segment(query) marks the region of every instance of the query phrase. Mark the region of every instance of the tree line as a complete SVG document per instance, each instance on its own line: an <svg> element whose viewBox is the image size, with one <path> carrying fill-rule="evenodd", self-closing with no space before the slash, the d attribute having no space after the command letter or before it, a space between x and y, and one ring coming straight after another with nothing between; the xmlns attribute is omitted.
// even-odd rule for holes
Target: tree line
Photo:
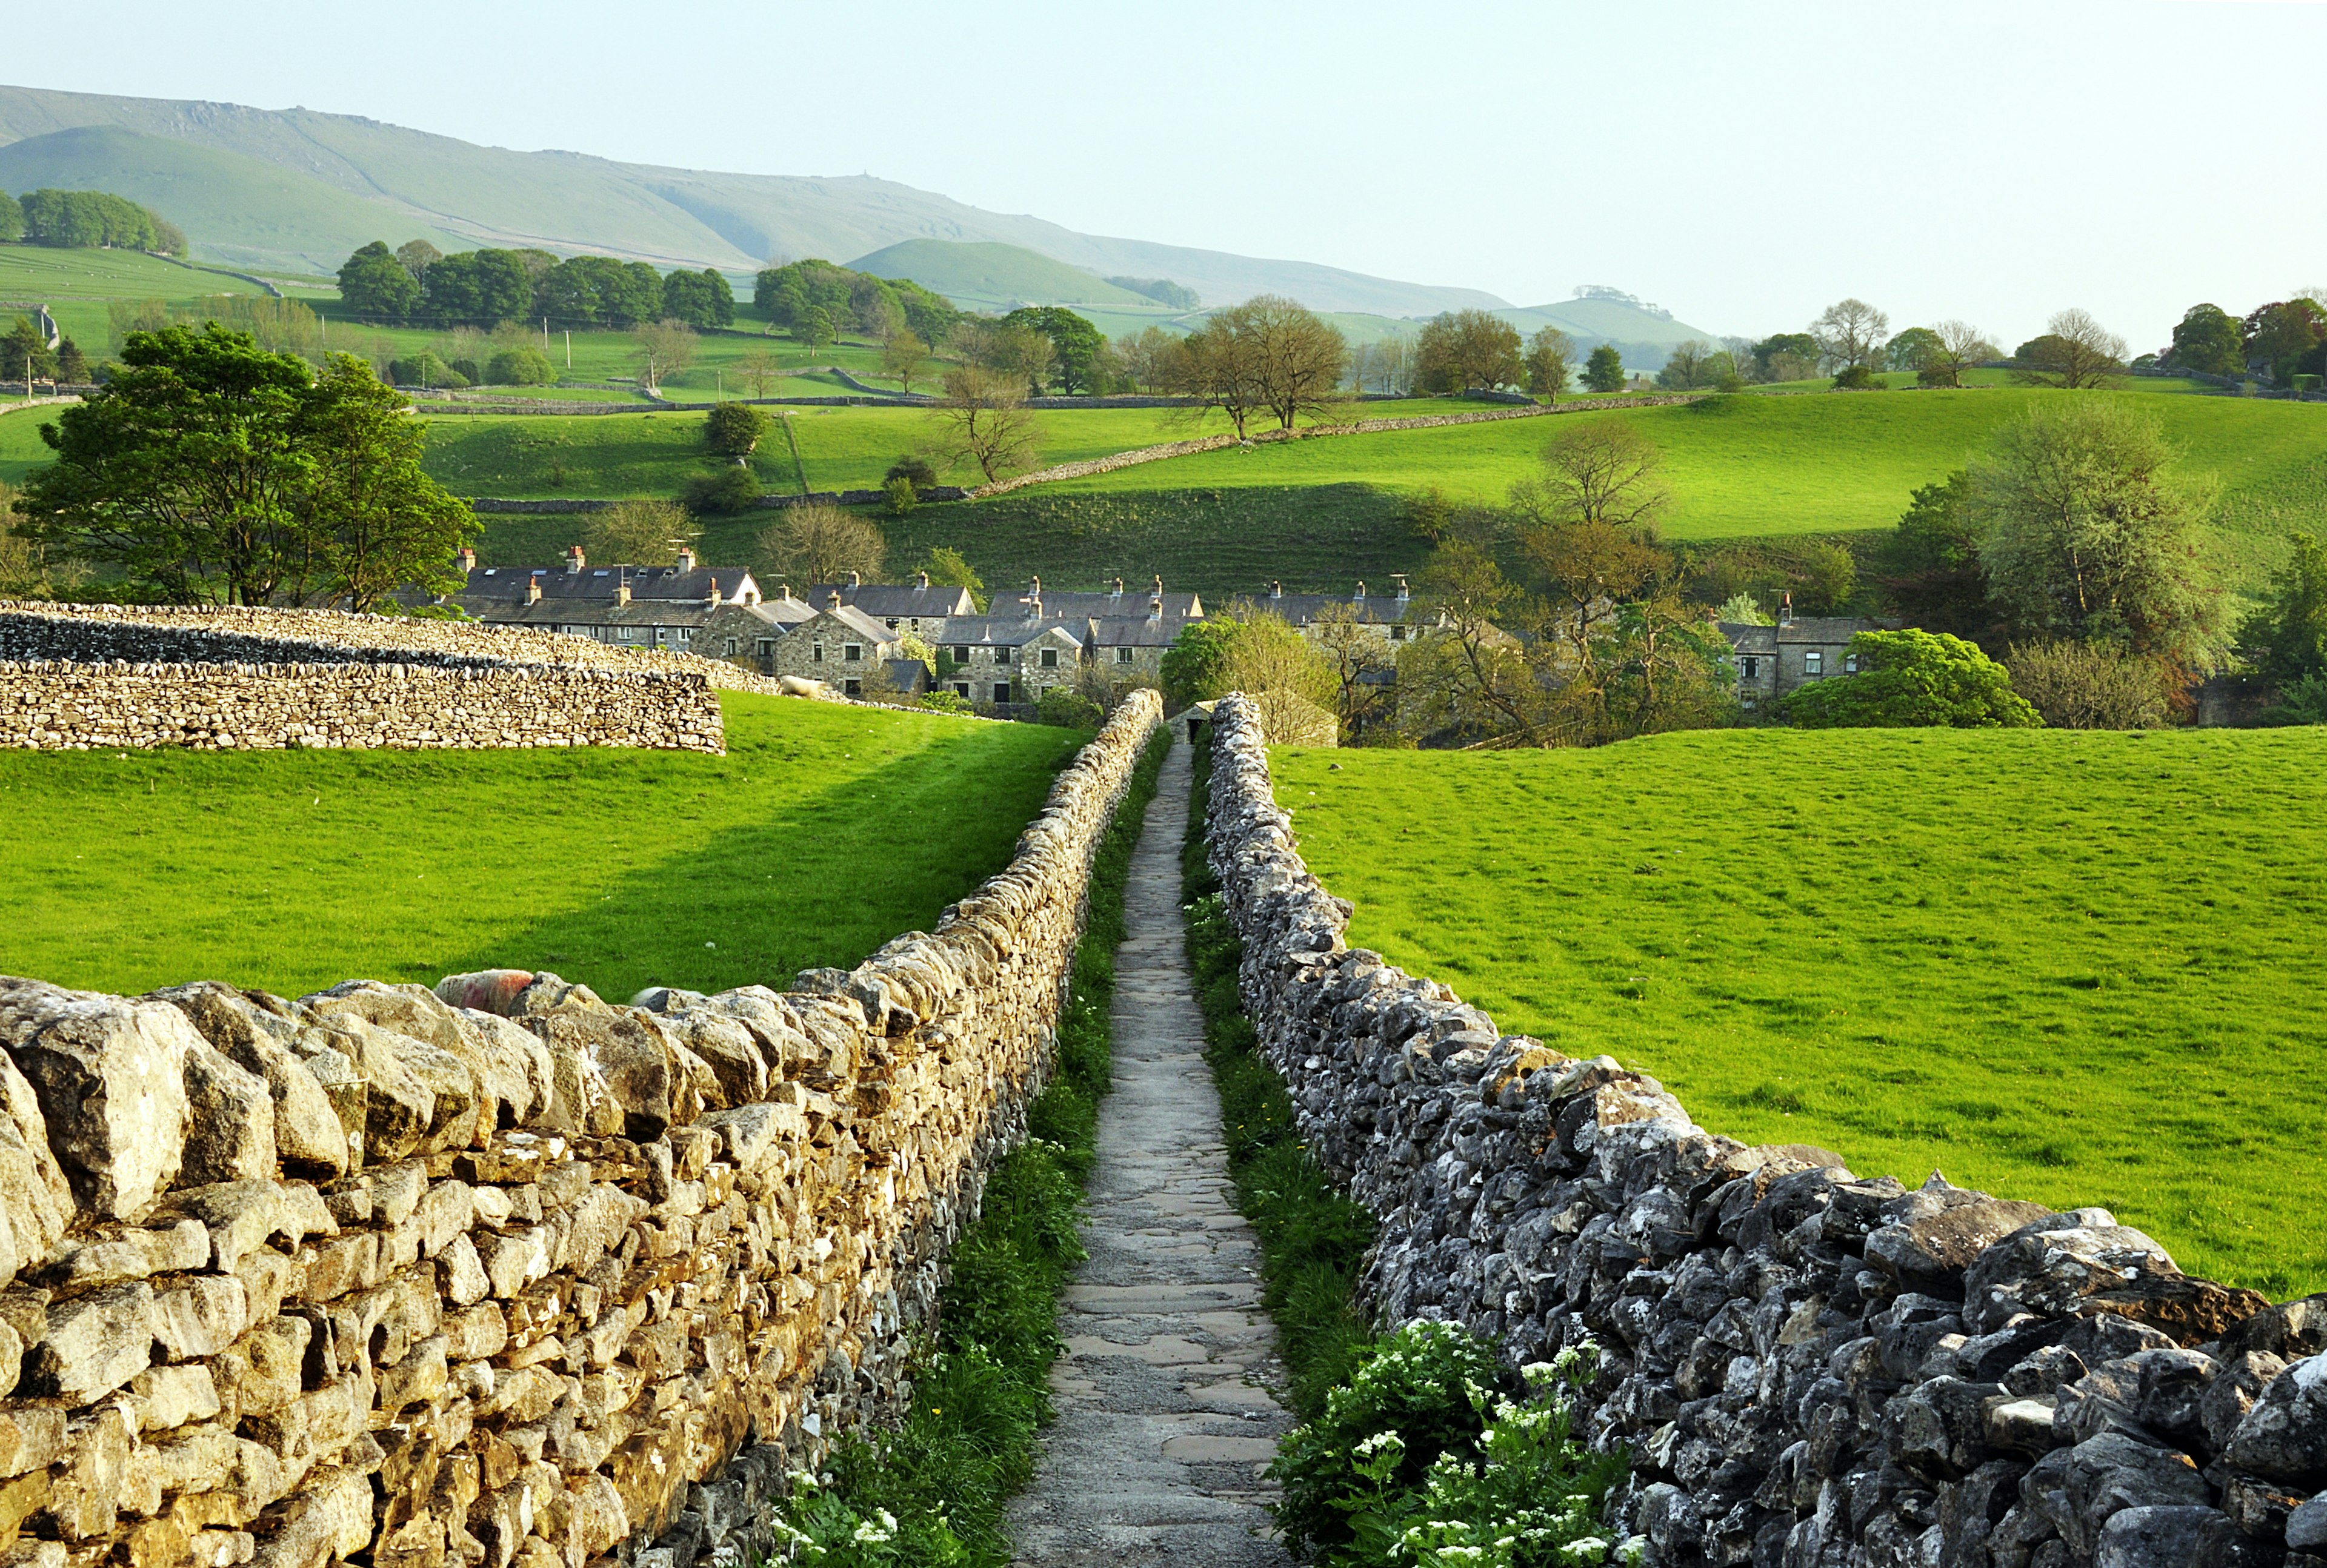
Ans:
<svg viewBox="0 0 2327 1568"><path fill-rule="evenodd" d="M735 313L732 286L715 268L662 274L650 264L588 255L562 258L537 248L478 250L444 255L426 240L414 239L392 250L378 239L357 249L337 272L342 311L369 322L397 325L492 325L505 321L547 321L559 325L628 329L659 321L676 321L697 331L732 325Z"/></svg>
<svg viewBox="0 0 2327 1568"><path fill-rule="evenodd" d="M2313 287L2290 299L2260 304L2242 316L2234 316L2210 302L2191 306L2173 330L2169 345L2154 356L2145 356L2135 364L2153 363L2159 369L2226 377L2263 378L2278 387L2316 389L2327 373L2327 287Z"/></svg>
<svg viewBox="0 0 2327 1568"><path fill-rule="evenodd" d="M182 230L144 205L111 193L43 188L15 197L0 191L0 241L19 241L64 248L124 248L183 257L187 242Z"/></svg>

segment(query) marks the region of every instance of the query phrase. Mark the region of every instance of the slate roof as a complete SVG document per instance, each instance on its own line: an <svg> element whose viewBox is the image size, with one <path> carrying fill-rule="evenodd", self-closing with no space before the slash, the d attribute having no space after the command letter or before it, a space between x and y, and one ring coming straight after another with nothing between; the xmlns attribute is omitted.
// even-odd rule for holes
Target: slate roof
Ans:
<svg viewBox="0 0 2327 1568"><path fill-rule="evenodd" d="M814 607L824 608L830 593L839 593L843 603L875 617L937 617L976 613L975 602L966 588L916 583L896 584L846 583L813 583L803 595Z"/></svg>
<svg viewBox="0 0 2327 1568"><path fill-rule="evenodd" d="M1037 621L1018 614L949 617L921 635L935 648L966 645L1019 646L1034 640L1052 630L1062 630L1078 647L1082 645L1089 634L1089 618L1045 617Z"/></svg>
<svg viewBox="0 0 2327 1568"><path fill-rule="evenodd" d="M1417 602L1393 594L1369 593L1362 597L1352 594L1309 593L1265 591L1252 595L1240 595L1229 604L1231 612L1247 602L1258 610L1273 612L1294 626L1310 624L1328 610L1347 607L1362 621L1387 625L1414 620Z"/></svg>
<svg viewBox="0 0 2327 1568"><path fill-rule="evenodd" d="M632 600L707 601L715 580L723 601L748 600L761 592L750 571L740 566L695 568L685 572L677 567L588 566L573 573L561 564L550 566L478 567L467 571L463 589L452 597L463 602L471 597L509 600L526 598L528 579L538 580L543 599L612 598L618 586L628 586Z"/></svg>
<svg viewBox="0 0 2327 1568"><path fill-rule="evenodd" d="M1151 620L1145 616L1088 618L1087 645L1104 648L1126 647L1169 647L1175 641L1184 623L1167 619Z"/></svg>
<svg viewBox="0 0 2327 1568"><path fill-rule="evenodd" d="M827 625L839 633L861 636L872 643L894 643L900 634L889 629L883 622L857 608L845 603L836 607L828 607L818 611Z"/></svg>
<svg viewBox="0 0 2327 1568"><path fill-rule="evenodd" d="M1846 645L1857 632L1887 629L1885 621L1856 617L1797 617L1783 625L1757 625L1723 621L1716 624L1738 654L1775 655L1781 646L1839 647Z"/></svg>
<svg viewBox="0 0 2327 1568"><path fill-rule="evenodd" d="M1039 585L1039 579L1021 588L995 591L988 612L998 616L1016 611L1023 614L1029 602L1038 594L1045 618L1092 617L1107 618L1145 614L1157 594L1154 584L1123 583L1119 591L1113 585L1102 592L1079 592ZM1165 617L1169 621L1201 619L1206 614L1200 595L1192 592L1165 590L1162 594Z"/></svg>

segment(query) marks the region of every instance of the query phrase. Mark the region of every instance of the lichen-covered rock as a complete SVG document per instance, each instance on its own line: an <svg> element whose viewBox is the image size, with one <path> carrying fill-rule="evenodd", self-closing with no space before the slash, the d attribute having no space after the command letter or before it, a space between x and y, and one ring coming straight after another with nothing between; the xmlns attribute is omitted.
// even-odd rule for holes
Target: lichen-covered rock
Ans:
<svg viewBox="0 0 2327 1568"><path fill-rule="evenodd" d="M182 1163L190 1113L183 1081L186 1051L201 1041L181 1013L165 1005L68 991L33 982L0 981L0 1041L37 1096L51 1148L82 1206L107 1218L135 1218L176 1180Z"/></svg>

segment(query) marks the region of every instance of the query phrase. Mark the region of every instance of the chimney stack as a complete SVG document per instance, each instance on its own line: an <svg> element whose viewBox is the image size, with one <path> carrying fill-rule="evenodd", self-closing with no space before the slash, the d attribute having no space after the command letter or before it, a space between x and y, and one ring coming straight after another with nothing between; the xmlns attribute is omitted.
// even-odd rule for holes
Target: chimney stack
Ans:
<svg viewBox="0 0 2327 1568"><path fill-rule="evenodd" d="M1113 580L1112 597L1117 600L1122 598L1124 592L1124 580L1118 576Z"/></svg>
<svg viewBox="0 0 2327 1568"><path fill-rule="evenodd" d="M1361 602L1366 597L1366 586L1363 580L1359 580L1356 588L1353 599Z"/></svg>
<svg viewBox="0 0 2327 1568"><path fill-rule="evenodd" d="M530 604L540 602L542 593L539 574L536 573L528 576L527 585L527 593L526 603Z"/></svg>
<svg viewBox="0 0 2327 1568"><path fill-rule="evenodd" d="M586 559L583 546L578 544L569 545L565 567L567 574L579 574L586 566Z"/></svg>
<svg viewBox="0 0 2327 1568"><path fill-rule="evenodd" d="M858 573L852 570L847 574L847 586L852 589L861 587L861 578Z"/></svg>
<svg viewBox="0 0 2327 1568"><path fill-rule="evenodd" d="M790 602L792 599L788 583L779 583L779 598L780 602Z"/></svg>
<svg viewBox="0 0 2327 1568"><path fill-rule="evenodd" d="M457 552L457 562L459 568L464 574L476 569L476 554L473 548L463 546Z"/></svg>
<svg viewBox="0 0 2327 1568"><path fill-rule="evenodd" d="M1790 591L1784 594L1779 614L1778 622L1779 626L1790 626L1794 620Z"/></svg>
<svg viewBox="0 0 2327 1568"><path fill-rule="evenodd" d="M1396 584L1396 599L1402 602L1409 601L1410 595L1406 575L1403 574L1394 574L1393 577Z"/></svg>
<svg viewBox="0 0 2327 1568"><path fill-rule="evenodd" d="M827 601L827 610L836 611L841 607L841 595L837 587L828 591Z"/></svg>
<svg viewBox="0 0 2327 1568"><path fill-rule="evenodd" d="M1151 599L1148 618L1151 622L1160 622L1163 617L1164 608L1164 601L1160 595Z"/></svg>
<svg viewBox="0 0 2327 1568"><path fill-rule="evenodd" d="M711 578L707 594L707 602L714 607L722 603L722 598L715 575Z"/></svg>
<svg viewBox="0 0 2327 1568"><path fill-rule="evenodd" d="M627 581L618 579L614 595L615 602L618 606L627 606L631 602L631 592Z"/></svg>
<svg viewBox="0 0 2327 1568"><path fill-rule="evenodd" d="M1273 580L1270 585L1269 596L1272 600L1280 599L1283 595L1281 582Z"/></svg>
<svg viewBox="0 0 2327 1568"><path fill-rule="evenodd" d="M917 573L915 586L916 592L926 591L930 583L930 574L924 570Z"/></svg>
<svg viewBox="0 0 2327 1568"><path fill-rule="evenodd" d="M677 570L682 573L690 573L696 569L697 558L696 552L691 545L682 545L678 551L677 558Z"/></svg>

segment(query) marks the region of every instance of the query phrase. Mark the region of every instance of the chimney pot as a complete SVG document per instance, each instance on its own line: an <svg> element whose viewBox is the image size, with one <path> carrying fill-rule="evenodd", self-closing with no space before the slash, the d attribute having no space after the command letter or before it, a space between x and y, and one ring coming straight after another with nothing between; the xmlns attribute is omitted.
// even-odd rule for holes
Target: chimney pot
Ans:
<svg viewBox="0 0 2327 1568"><path fill-rule="evenodd" d="M1281 582L1273 580L1270 585L1269 596L1273 599L1281 598L1283 593Z"/></svg>
<svg viewBox="0 0 2327 1568"><path fill-rule="evenodd" d="M1782 626L1789 626L1792 624L1794 617L1790 591L1783 595L1778 623Z"/></svg>
<svg viewBox="0 0 2327 1568"><path fill-rule="evenodd" d="M577 574L584 570L586 565L586 557L583 547L578 544L569 545L567 553L566 570L569 574Z"/></svg>
<svg viewBox="0 0 2327 1568"><path fill-rule="evenodd" d="M473 571L476 565L476 554L473 548L464 546L458 551L458 562L460 568L464 574Z"/></svg>
<svg viewBox="0 0 2327 1568"><path fill-rule="evenodd" d="M1113 580L1113 588L1112 596L1117 599L1122 597L1124 591L1124 580L1118 576Z"/></svg>
<svg viewBox="0 0 2327 1568"><path fill-rule="evenodd" d="M530 604L538 602L543 595L538 573L528 576L527 587L527 602Z"/></svg>
<svg viewBox="0 0 2327 1568"><path fill-rule="evenodd" d="M929 572L925 571L917 572L916 591L925 590L930 586L930 581Z"/></svg>
<svg viewBox="0 0 2327 1568"><path fill-rule="evenodd" d="M855 571L850 571L847 575L847 586L853 589L861 586L861 581L860 574Z"/></svg>
<svg viewBox="0 0 2327 1568"><path fill-rule="evenodd" d="M631 601L631 590L626 581L618 581L614 595L617 605L627 605Z"/></svg>
<svg viewBox="0 0 2327 1568"><path fill-rule="evenodd" d="M722 601L717 579L715 574L710 580L706 602L713 605L718 605Z"/></svg>
<svg viewBox="0 0 2327 1568"><path fill-rule="evenodd" d="M1366 597L1366 586L1362 579L1356 583L1356 589L1353 598L1358 601L1363 601Z"/></svg>
<svg viewBox="0 0 2327 1568"><path fill-rule="evenodd" d="M1396 596L1398 601L1407 601L1410 596L1406 574L1393 574L1396 585Z"/></svg>
<svg viewBox="0 0 2327 1568"><path fill-rule="evenodd" d="M841 595L837 587L828 591L827 604L829 610L836 611L841 606Z"/></svg>
<svg viewBox="0 0 2327 1568"><path fill-rule="evenodd" d="M677 569L682 573L690 573L696 569L697 560L696 554L691 546L682 546L678 553L677 561Z"/></svg>

